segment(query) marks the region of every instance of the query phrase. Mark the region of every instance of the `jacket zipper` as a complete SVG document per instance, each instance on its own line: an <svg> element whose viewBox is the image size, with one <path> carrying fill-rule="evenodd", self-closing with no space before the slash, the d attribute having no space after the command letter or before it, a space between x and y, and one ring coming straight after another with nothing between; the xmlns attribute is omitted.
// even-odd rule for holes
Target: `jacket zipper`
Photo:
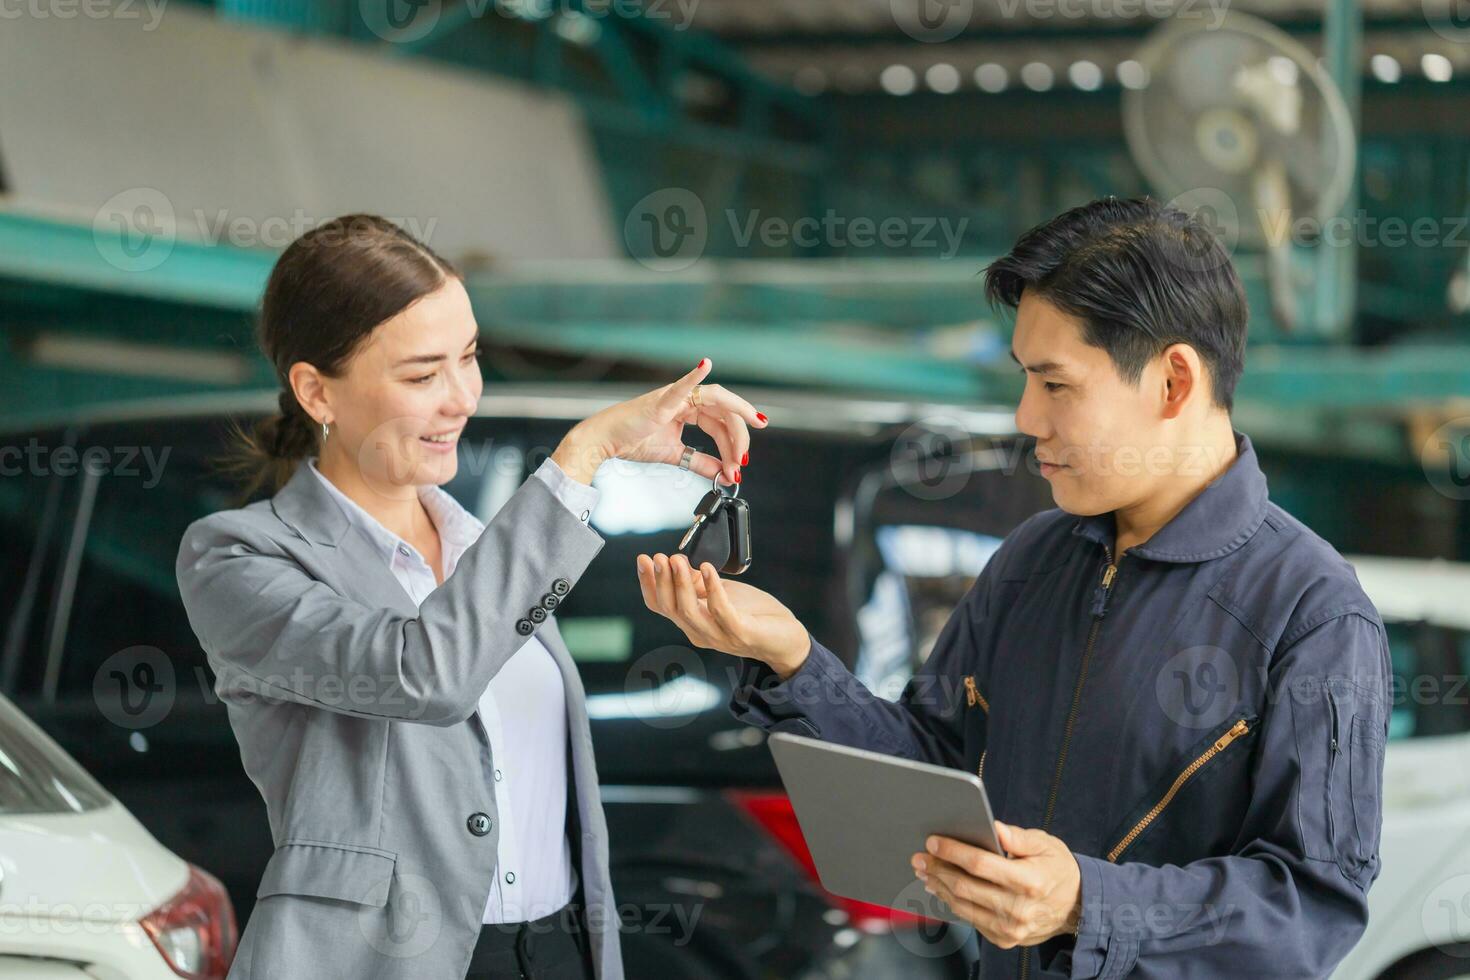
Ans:
<svg viewBox="0 0 1470 980"><path fill-rule="evenodd" d="M1324 695L1329 705L1331 717L1331 731L1327 777L1327 796L1329 801L1333 799L1333 779L1336 768L1336 760L1339 750L1339 717L1338 708L1329 683L1324 689ZM1336 840L1335 831L1335 822L1332 808L1329 804L1326 815L1328 840Z"/></svg>
<svg viewBox="0 0 1470 980"><path fill-rule="evenodd" d="M1197 758L1178 775L1163 796L1129 831L1107 854L1108 861L1115 863L1124 850L1163 812L1186 782L1202 767L1237 739L1249 732L1249 725L1243 718L1236 721L1231 728L1214 741L1210 748Z"/></svg>
<svg viewBox="0 0 1470 980"><path fill-rule="evenodd" d="M1061 780L1090 659L1101 622L1106 612L1107 603L1116 575L1118 566L1114 561L1110 548L1105 547L1105 557L1107 562L1098 585L1094 590L1090 612L1092 620L1077 679L1075 683L1072 702L1064 729L1063 739L1041 828L1047 832L1053 817ZM1019 975L1020 980L1026 980L1029 974L1030 947L1023 947Z"/></svg>
<svg viewBox="0 0 1470 980"><path fill-rule="evenodd" d="M978 704L988 716L989 710L988 702L979 692L973 675L968 675L963 678L966 691L967 705L972 707ZM976 774L983 778L983 773L987 748L982 753Z"/></svg>
<svg viewBox="0 0 1470 980"><path fill-rule="evenodd" d="M988 702L979 692L973 675L967 675L964 679L964 683L966 688L967 704L972 707L978 704L988 715L989 711Z"/></svg>

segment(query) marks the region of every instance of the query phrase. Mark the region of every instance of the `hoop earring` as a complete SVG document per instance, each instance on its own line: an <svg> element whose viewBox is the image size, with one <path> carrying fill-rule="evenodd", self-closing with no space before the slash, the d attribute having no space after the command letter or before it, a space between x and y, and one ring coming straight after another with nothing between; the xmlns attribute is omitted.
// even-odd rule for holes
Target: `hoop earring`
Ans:
<svg viewBox="0 0 1470 980"><path fill-rule="evenodd" d="M327 440L329 435L328 424L326 421L322 421L322 438L324 443Z"/></svg>

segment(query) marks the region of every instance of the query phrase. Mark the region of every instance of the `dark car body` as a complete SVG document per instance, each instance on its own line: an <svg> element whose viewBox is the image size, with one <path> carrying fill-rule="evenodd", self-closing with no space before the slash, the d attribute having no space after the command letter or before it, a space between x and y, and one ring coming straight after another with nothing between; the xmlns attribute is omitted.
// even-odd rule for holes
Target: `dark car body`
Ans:
<svg viewBox="0 0 1470 980"><path fill-rule="evenodd" d="M240 765L238 747L179 598L172 570L180 536L190 520L241 501L217 467L232 418L246 424L274 406L273 393L184 398L98 410L0 431L0 629L0 688L120 799L165 846L223 880L244 923L272 844L262 801ZM964 975L962 937L836 898L823 890L812 871L761 733L736 722L725 707L735 675L729 657L688 648L678 630L643 607L634 571L637 553L674 550L684 518L666 497L658 508L624 502L618 528L599 527L607 544L557 615L588 692L629 975L703 978ZM1050 502L1043 482L1027 468L1007 411L771 392L746 393L773 418L773 428L756 436L740 493L751 506L754 565L744 579L779 596L829 646L867 659L875 689L893 696L987 556L984 546ZM445 488L484 520L527 477L577 419L637 391L611 385L497 386L487 392L462 441L460 473ZM603 499L617 498L616 472Z"/></svg>

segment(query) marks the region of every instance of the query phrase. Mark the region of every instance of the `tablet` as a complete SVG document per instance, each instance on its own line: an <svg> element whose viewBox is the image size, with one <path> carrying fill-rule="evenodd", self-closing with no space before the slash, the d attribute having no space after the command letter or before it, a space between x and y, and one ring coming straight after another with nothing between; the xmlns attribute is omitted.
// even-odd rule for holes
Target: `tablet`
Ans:
<svg viewBox="0 0 1470 980"><path fill-rule="evenodd" d="M771 733L768 743L824 888L837 895L940 920L963 922L916 878L910 856L924 850L929 834L943 835L1004 855L994 828L992 811L981 779L973 773L834 744L785 732Z"/></svg>

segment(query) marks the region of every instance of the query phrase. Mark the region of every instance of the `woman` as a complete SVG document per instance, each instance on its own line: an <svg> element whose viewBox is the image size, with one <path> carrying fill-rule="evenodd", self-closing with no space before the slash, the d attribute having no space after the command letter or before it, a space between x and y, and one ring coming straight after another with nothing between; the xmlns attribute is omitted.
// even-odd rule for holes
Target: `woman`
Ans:
<svg viewBox="0 0 1470 980"><path fill-rule="evenodd" d="M197 520L184 534L176 567L181 592L239 742L243 763L266 801L275 846L230 978L622 978L617 918L609 883L607 842L582 688L552 614L604 543L588 522L598 492L589 485L600 462L611 458L680 464L706 477L739 482L753 427L768 424L746 401L704 380L713 365L706 359L678 381L590 416L574 428L485 528L439 487L457 472L456 442L481 393L476 324L464 286L451 264L383 218L353 214L308 232L282 253L265 288L259 341L280 378L279 413L245 436L237 462L276 491L271 498ZM721 459L685 449L680 433L692 421L717 441Z"/></svg>

